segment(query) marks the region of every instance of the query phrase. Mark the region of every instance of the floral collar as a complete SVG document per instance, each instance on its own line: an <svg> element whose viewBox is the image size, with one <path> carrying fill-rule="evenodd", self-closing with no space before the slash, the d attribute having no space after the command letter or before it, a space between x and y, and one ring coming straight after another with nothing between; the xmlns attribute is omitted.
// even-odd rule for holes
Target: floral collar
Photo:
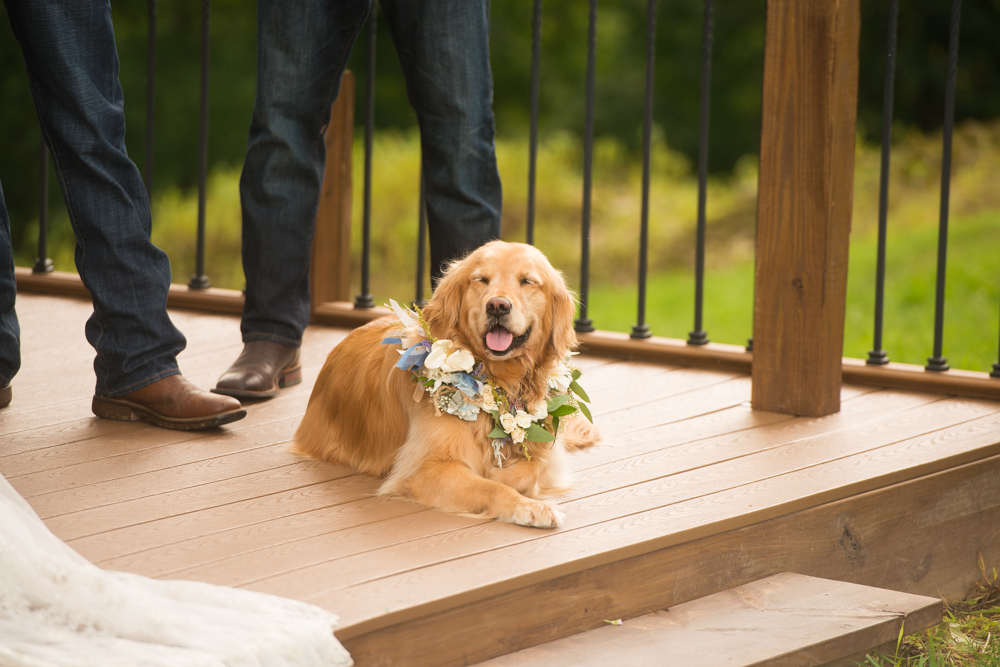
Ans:
<svg viewBox="0 0 1000 667"><path fill-rule="evenodd" d="M561 419L579 411L592 422L592 416L586 404L590 399L578 383L582 371L569 363L573 352L558 364L547 380L548 389L546 398L533 405L527 405L518 397L512 397L484 373L485 364L474 357L470 351L457 347L452 341L433 337L420 309L410 310L391 300L389 306L400 320L401 336L384 338L382 344L400 345L398 368L411 371L416 385L414 400L419 402L425 393L432 395L436 414L447 413L468 421L475 421L482 410L488 412L493 417L494 429L489 433L497 465L501 467L506 457L502 450L508 444L520 445L524 459L531 460L526 442L550 442L555 440Z"/></svg>

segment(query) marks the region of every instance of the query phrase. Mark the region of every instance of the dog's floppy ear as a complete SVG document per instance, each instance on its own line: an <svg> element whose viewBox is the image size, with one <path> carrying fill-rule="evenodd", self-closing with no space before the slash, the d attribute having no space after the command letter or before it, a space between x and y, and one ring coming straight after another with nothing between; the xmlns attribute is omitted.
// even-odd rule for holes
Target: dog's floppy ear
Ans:
<svg viewBox="0 0 1000 667"><path fill-rule="evenodd" d="M549 300L552 307L552 317L550 343L553 356L561 360L565 358L567 353L575 349L578 343L573 325L573 321L576 310L574 294L567 288L563 275L554 269L549 267L549 275L546 282L549 287Z"/></svg>
<svg viewBox="0 0 1000 667"><path fill-rule="evenodd" d="M451 338L451 333L458 327L463 299L468 283L470 270L468 261L463 259L452 262L448 267L437 285L430 301L424 309L423 313L435 336L442 338Z"/></svg>

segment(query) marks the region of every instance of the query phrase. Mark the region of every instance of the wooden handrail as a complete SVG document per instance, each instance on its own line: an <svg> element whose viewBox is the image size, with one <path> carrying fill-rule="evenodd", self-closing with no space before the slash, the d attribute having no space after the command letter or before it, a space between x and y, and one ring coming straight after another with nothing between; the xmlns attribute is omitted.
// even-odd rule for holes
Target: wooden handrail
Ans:
<svg viewBox="0 0 1000 667"><path fill-rule="evenodd" d="M711 343L704 346L689 346L685 340L656 337L635 340L624 333L596 331L578 335L583 352L625 359L632 359L746 373L750 373L755 357L740 346ZM1000 379L991 378L988 373L953 369L945 372L928 372L920 365L893 363L883 366L868 366L860 359L843 358L842 363L844 381L856 384L993 399L1000 399ZM213 288L206 290L191 290L186 285L172 284L168 296L168 307L235 315L242 313L243 297L241 291ZM39 293L89 299L90 295L77 274L59 271L38 275L25 267L18 267L15 273L19 292ZM353 328L391 313L387 308L356 309L350 301L332 301L318 305L313 311L313 322L326 325Z"/></svg>

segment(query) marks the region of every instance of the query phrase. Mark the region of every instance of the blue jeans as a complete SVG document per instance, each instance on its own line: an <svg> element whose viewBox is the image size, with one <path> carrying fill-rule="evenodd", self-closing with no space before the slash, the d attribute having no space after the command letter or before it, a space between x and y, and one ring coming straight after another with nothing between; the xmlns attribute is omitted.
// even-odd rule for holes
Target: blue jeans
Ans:
<svg viewBox="0 0 1000 667"><path fill-rule="evenodd" d="M169 258L150 242L151 223L149 202L139 171L126 153L123 95L118 76L119 66L108 0L5 0L13 31L21 46L43 136L51 152L77 242L75 253L76 266L93 299L94 312L86 324L86 338L95 349L96 395L112 397L127 393L178 372L176 356L185 346L184 336L173 326L165 310L170 278ZM4 203L0 200L0 384L7 384L19 367L19 337L14 307L15 287L9 221Z"/></svg>
<svg viewBox="0 0 1000 667"><path fill-rule="evenodd" d="M371 0L328 2L324 0L258 0L258 86L241 186L243 221L243 264L247 283L242 325L243 340L269 340L297 347L309 318L309 270L312 241L325 162L324 132L349 54L371 8ZM497 168L488 37L489 0L381 0L382 17L389 26L404 72L408 93L420 127L433 278L440 277L443 264L500 235L501 185Z"/></svg>

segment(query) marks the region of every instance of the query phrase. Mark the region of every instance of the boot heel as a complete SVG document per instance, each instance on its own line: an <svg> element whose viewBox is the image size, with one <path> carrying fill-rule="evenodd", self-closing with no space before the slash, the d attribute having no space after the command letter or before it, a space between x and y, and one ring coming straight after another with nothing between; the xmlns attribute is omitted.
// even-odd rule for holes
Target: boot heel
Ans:
<svg viewBox="0 0 1000 667"><path fill-rule="evenodd" d="M302 372L301 367L288 371L280 376L278 379L278 387L283 388L301 383L302 379Z"/></svg>
<svg viewBox="0 0 1000 667"><path fill-rule="evenodd" d="M143 419L143 417L127 406L113 403L95 396L92 402L92 413L101 418L123 421L138 421Z"/></svg>

